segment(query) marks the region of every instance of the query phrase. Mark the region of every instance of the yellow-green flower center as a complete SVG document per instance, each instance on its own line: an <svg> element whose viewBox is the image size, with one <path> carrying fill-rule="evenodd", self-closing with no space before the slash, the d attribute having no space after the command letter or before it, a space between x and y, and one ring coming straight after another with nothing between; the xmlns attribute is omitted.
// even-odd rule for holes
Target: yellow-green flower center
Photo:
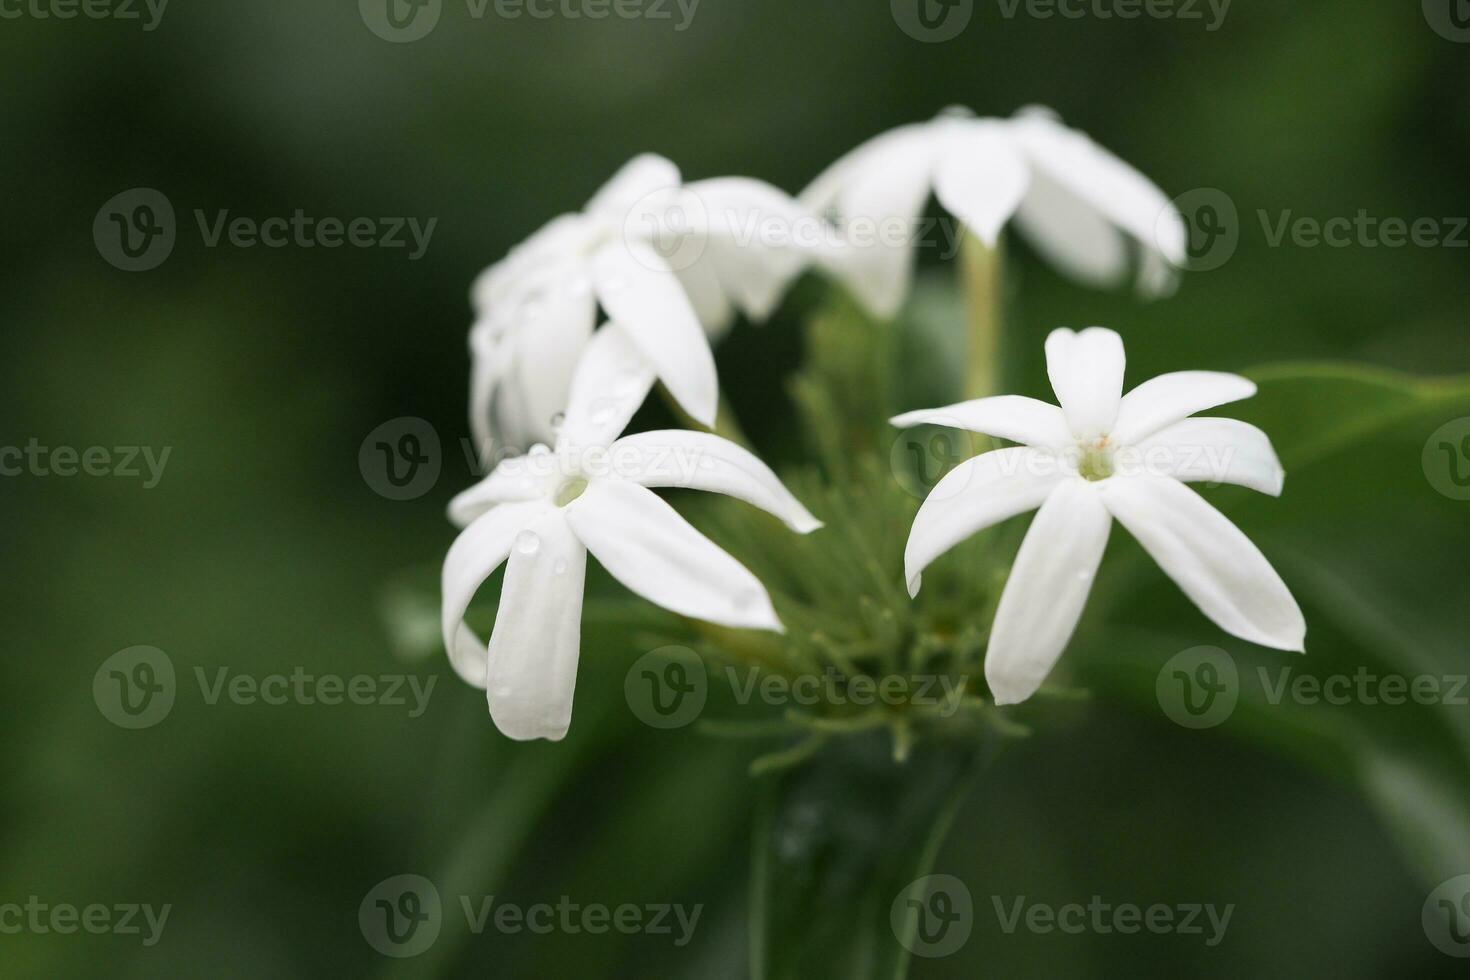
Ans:
<svg viewBox="0 0 1470 980"><path fill-rule="evenodd" d="M1082 453L1078 466L1078 473L1086 480L1095 482L1107 479L1114 474L1113 452L1105 436L1095 442L1081 445Z"/></svg>
<svg viewBox="0 0 1470 980"><path fill-rule="evenodd" d="M585 478L578 476L570 478L560 485L554 497L554 503L559 507L565 507L582 495L588 486L588 482Z"/></svg>

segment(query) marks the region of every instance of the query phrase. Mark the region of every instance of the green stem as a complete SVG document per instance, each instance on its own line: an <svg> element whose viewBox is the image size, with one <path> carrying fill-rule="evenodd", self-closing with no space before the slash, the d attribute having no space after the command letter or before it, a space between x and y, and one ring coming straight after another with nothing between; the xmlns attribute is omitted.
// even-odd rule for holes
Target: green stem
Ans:
<svg viewBox="0 0 1470 980"><path fill-rule="evenodd" d="M989 248L975 236L967 233L962 243L960 257L962 281L968 310L965 397L971 399L999 394L999 373L1003 322L1003 281L1004 267L1003 240L998 240L994 248Z"/></svg>

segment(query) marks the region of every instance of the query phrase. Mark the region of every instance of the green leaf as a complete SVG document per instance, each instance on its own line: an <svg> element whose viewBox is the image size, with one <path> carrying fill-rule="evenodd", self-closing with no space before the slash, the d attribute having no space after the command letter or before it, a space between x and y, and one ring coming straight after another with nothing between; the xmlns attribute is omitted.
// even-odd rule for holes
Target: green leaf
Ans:
<svg viewBox="0 0 1470 980"><path fill-rule="evenodd" d="M1348 675L1454 678L1470 673L1463 645L1463 556L1470 553L1470 504L1443 497L1429 484L1420 461L1425 440L1444 422L1470 414L1470 378L1421 379L1370 367L1334 364L1275 365L1248 373L1260 383L1260 394L1234 411L1270 434L1287 471L1286 492L1279 500L1231 488L1199 488L1252 538L1277 567L1307 614L1308 632L1306 657L1263 650L1218 632L1175 588L1132 541L1119 542L1088 615L1109 624L1081 629L1073 667L1092 688L1161 717L1154 684L1168 658L1190 647L1211 643L1228 651L1239 669L1240 701L1227 720L1212 732L1253 740L1354 785L1372 805L1412 866L1430 884L1470 866L1470 710L1450 703L1387 705L1354 694L1345 705L1275 695L1281 676L1325 678ZM1147 632L1117 624L1148 623Z"/></svg>
<svg viewBox="0 0 1470 980"><path fill-rule="evenodd" d="M922 744L905 764L896 764L887 735L835 738L804 765L765 778L754 834L751 906L751 976L757 980L873 980L906 976L908 955L889 919L893 903L915 880L929 873L955 812L974 782L985 750L973 742L934 742Z"/></svg>

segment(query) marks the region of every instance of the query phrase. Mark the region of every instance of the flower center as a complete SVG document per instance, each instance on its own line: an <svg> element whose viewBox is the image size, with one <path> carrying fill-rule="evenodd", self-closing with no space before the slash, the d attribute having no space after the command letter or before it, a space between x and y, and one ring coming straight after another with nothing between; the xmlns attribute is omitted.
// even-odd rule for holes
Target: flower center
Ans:
<svg viewBox="0 0 1470 980"><path fill-rule="evenodd" d="M554 503L559 507L565 507L580 497L587 490L588 482L584 477L574 476L563 482L554 495Z"/></svg>
<svg viewBox="0 0 1470 980"><path fill-rule="evenodd" d="M1086 480L1095 482L1107 479L1114 474L1113 452L1108 437L1104 436L1095 441L1081 444L1082 453L1078 466L1078 473Z"/></svg>

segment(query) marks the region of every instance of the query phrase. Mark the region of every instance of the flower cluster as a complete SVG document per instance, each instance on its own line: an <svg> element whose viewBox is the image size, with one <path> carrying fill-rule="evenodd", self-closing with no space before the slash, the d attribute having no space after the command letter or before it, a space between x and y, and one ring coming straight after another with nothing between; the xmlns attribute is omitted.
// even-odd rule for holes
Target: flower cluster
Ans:
<svg viewBox="0 0 1470 980"><path fill-rule="evenodd" d="M823 526L751 451L714 433L684 429L622 434L656 382L693 423L714 429L720 394L712 349L738 315L763 320L795 279L810 268L828 272L879 320L895 316L909 291L914 261L912 237L872 239L854 233L865 224L917 221L931 193L988 248L1012 218L1037 251L1063 271L1089 284L1120 282L1134 263L1143 293L1166 292L1184 259L1184 224L1164 194L1134 169L1044 111L1028 110L1010 119L981 119L955 111L880 135L841 158L796 198L757 180L729 177L685 183L675 164L655 155L636 156L579 211L555 218L480 276L473 289L471 424L483 455L517 451L450 504L450 517L463 528L444 563L442 625L451 663L463 679L486 690L494 723L512 739L561 738L569 727L579 650L584 573L588 551L629 591L679 615L725 627L783 632L781 621L762 581L655 495L652 488L691 488L727 494L768 512L802 535ZM1190 481L1234 482L1276 495L1284 478L1266 435L1239 421L1188 416L1253 394L1246 379L1203 371L1164 375L1122 395L1124 355L1117 333L1057 330L1046 341L1047 366L1060 407L1017 396L988 397L894 418L894 425L947 424L1017 443L962 463L937 484L914 520L904 560L910 595L917 595L923 569L965 537L1024 511L1040 508L1018 554L991 626L985 672L996 703L1018 702L1034 693L1061 654L1077 622L1116 517L1210 619L1232 634L1273 647L1300 650L1306 627L1278 575L1238 529L1183 484ZM504 564L498 615L487 642L464 622L475 593Z"/></svg>

